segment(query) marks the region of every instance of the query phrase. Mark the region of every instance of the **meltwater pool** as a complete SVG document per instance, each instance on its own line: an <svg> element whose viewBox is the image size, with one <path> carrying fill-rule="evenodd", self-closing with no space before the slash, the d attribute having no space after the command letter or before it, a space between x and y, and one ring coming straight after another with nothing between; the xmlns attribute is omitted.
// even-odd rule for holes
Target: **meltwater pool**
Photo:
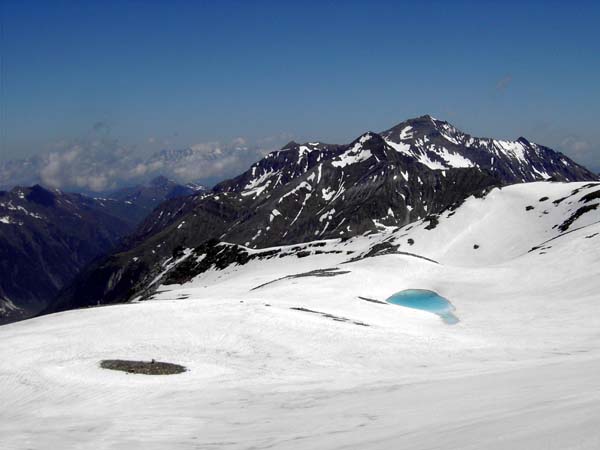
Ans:
<svg viewBox="0 0 600 450"><path fill-rule="evenodd" d="M421 289L407 289L394 294L386 300L389 303L410 308L431 312L441 317L444 322L448 324L455 324L460 321L454 314L455 308L448 300L433 291Z"/></svg>

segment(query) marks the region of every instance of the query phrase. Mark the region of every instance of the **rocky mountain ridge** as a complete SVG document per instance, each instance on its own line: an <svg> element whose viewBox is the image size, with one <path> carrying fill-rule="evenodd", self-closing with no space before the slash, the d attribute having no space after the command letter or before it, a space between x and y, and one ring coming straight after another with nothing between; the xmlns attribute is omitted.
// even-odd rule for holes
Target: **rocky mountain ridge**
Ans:
<svg viewBox="0 0 600 450"><path fill-rule="evenodd" d="M473 137L442 121L424 116L406 121L382 133L366 132L346 146L311 142L303 144L291 142L278 151L272 152L237 177L218 184L211 191L167 201L154 210L114 254L86 270L73 285L60 294L50 311L93 304L125 301L134 297L164 271L165 263L185 248L195 248L212 239L253 248L259 248L321 240L348 237L400 227L420 219L436 220L436 214L474 194L481 195L492 187L538 180L571 181L598 180L597 176L560 153L520 138L516 142Z"/></svg>
<svg viewBox="0 0 600 450"><path fill-rule="evenodd" d="M35 185L31 187L16 187L8 191L0 191L0 323L26 318L43 310L58 291L70 283L79 271L96 258L103 256L114 248L124 236L132 232L141 220L160 202L182 195L188 195L199 190L179 185L160 176L147 186L139 186L120 191L108 197L90 197Z"/></svg>

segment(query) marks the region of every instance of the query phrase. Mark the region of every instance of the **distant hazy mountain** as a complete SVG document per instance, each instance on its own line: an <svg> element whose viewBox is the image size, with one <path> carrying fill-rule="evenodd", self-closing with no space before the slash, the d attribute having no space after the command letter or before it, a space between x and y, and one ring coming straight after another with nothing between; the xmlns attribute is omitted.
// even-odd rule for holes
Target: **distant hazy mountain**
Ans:
<svg viewBox="0 0 600 450"><path fill-rule="evenodd" d="M223 241L254 248L300 243L320 239L346 238L367 233L400 227L420 219L429 220L432 227L436 224L436 214L474 194L479 195L491 187L538 180L586 181L599 179L596 175L559 153L521 138L511 141L471 137L445 122L424 116L406 121L382 133L366 132L348 145L335 145L312 142L301 144L291 142L278 151L272 152L236 178L220 183L210 191L164 202L152 212L116 253L86 269L70 287L62 292L49 311L93 304L125 301L144 291L165 269L166 262L180 255L183 248L203 247L208 242Z"/></svg>
<svg viewBox="0 0 600 450"><path fill-rule="evenodd" d="M109 198L130 204L133 204L148 213L163 201L185 196L207 190L203 185L189 183L185 185L179 184L163 176L158 176L146 184L123 188L109 194Z"/></svg>
<svg viewBox="0 0 600 450"><path fill-rule="evenodd" d="M36 185L28 188L17 187L8 192L0 190L0 323L30 316L44 308L47 302L89 262L110 250L122 236L133 229L134 223L119 216L121 211L132 206L109 200L97 200L77 194L69 194Z"/></svg>
<svg viewBox="0 0 600 450"><path fill-rule="evenodd" d="M40 186L14 188L10 191L0 191L0 323L30 316L42 310L61 288L70 282L82 267L111 250L122 237L134 230L138 223L161 202L198 191L199 188L179 185L163 177L158 177L148 184L121 190L106 198L95 198L48 189Z"/></svg>

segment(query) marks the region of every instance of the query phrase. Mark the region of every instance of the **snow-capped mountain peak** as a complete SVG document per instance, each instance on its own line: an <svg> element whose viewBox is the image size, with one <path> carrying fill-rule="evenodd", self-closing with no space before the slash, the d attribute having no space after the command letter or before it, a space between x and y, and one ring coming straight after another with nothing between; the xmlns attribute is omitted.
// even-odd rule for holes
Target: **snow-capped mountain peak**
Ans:
<svg viewBox="0 0 600 450"><path fill-rule="evenodd" d="M523 137L513 140L503 140L488 138L475 137L460 130L449 123L426 115L403 122L381 133L386 142L397 151L413 158L419 162L434 170L442 170L450 168L475 167L496 173L508 182L525 182L552 178L568 181L583 179L597 179L594 175L565 156L546 147L534 143Z"/></svg>

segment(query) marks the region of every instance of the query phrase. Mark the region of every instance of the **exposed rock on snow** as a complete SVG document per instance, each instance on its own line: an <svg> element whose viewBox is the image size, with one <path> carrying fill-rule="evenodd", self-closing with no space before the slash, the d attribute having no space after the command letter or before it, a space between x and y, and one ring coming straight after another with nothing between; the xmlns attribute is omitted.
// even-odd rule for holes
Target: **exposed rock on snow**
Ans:
<svg viewBox="0 0 600 450"><path fill-rule="evenodd" d="M120 371L133 374L156 375L170 375L182 373L186 371L185 367L176 364L164 362L159 362L154 360L148 361L113 360L102 360L99 366L104 369Z"/></svg>

